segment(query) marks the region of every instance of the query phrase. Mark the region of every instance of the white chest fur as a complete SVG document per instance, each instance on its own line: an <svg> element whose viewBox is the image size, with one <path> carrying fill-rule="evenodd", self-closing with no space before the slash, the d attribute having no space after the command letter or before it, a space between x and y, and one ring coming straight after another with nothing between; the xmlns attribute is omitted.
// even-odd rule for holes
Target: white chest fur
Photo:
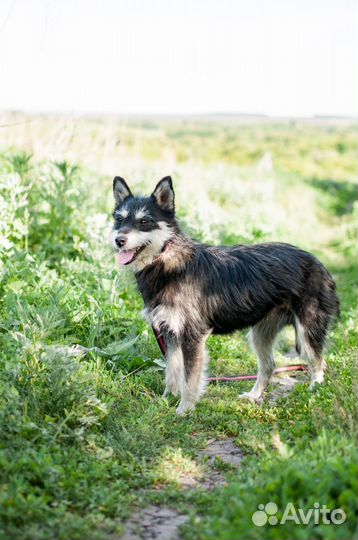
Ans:
<svg viewBox="0 0 358 540"><path fill-rule="evenodd" d="M153 325L156 330L160 331L161 328L164 328L170 331L174 334L178 336L182 331L184 327L184 320L185 322L184 314L181 310L176 307L168 306L162 304L158 304L154 309L146 308L142 311L143 317L151 324Z"/></svg>

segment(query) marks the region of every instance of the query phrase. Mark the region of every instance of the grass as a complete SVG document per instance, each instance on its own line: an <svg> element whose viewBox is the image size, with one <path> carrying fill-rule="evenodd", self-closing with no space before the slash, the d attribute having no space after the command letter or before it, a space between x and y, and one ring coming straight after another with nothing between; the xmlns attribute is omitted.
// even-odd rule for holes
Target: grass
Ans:
<svg viewBox="0 0 358 540"><path fill-rule="evenodd" d="M357 478L356 358L357 342L356 326L355 195L355 133L350 125L260 122L241 125L237 120L135 120L127 121L34 117L0 132L1 209L0 236L0 351L0 537L17 540L78 539L100 540L119 537L125 520L137 506L155 503L173 506L191 517L182 530L184 539L352 539L356 528ZM327 356L329 368L326 383L311 393L304 383L273 405L266 401L259 405L239 400L237 394L249 388L250 382L211 386L194 413L183 419L175 416L175 400L165 401L160 396L163 389L163 363L154 338L139 314L143 305L130 274L118 272L105 240L110 224L112 176L120 174L136 181L138 189L149 190L162 175L172 173L176 187L179 215L186 230L205 241L225 243L279 240L292 242L316 253L336 277L343 315L333 331ZM229 483L212 491L184 490L177 479L188 472L199 475L196 453L212 438L232 437L246 454L239 472L219 464ZM288 501L307 511L315 503L345 510L348 519L341 525L297 525L290 521L283 525L255 527L251 519L259 504L276 502L280 519ZM212 374L255 372L255 360L243 334L209 339ZM278 362L285 362L281 352L292 347L292 334L286 332L279 347Z"/></svg>

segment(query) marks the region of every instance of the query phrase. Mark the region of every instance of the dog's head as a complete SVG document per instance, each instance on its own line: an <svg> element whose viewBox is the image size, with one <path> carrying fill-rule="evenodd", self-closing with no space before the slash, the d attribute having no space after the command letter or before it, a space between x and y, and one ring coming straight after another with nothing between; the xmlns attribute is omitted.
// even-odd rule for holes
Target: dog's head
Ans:
<svg viewBox="0 0 358 540"><path fill-rule="evenodd" d="M147 197L134 196L124 179L117 176L113 182L113 190L115 201L115 208L113 214L114 220L113 245L116 251L117 262L121 265L133 265L134 270L138 271L152 263L165 249L174 231L176 224L175 217L174 192L171 178L169 176L164 178L159 182L151 195Z"/></svg>

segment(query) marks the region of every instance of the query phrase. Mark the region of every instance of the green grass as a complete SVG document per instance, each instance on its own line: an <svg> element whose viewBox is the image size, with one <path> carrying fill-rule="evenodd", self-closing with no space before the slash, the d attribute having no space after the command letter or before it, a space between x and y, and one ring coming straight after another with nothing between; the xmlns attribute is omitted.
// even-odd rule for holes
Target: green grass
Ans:
<svg viewBox="0 0 358 540"><path fill-rule="evenodd" d="M7 540L100 539L119 537L125 520L137 506L155 503L170 505L191 516L182 530L183 538L229 540L260 539L350 539L356 528L357 479L356 356L356 296L354 154L356 137L350 126L263 123L246 125L225 121L118 121L82 120L72 138L64 136L55 145L62 119L34 118L31 135L16 128L0 135L1 212L0 233L0 537ZM110 225L112 176L122 174L143 190L149 190L161 176L172 173L177 191L177 204L182 225L197 238L224 244L273 240L289 241L314 252L328 267L337 281L343 313L331 336L327 359L329 367L326 384L310 393L307 384L297 385L291 394L275 403L254 404L237 399L239 393L249 388L250 382L211 386L193 414L181 419L175 415L176 399L163 400L163 364L155 339L140 315L142 303L130 274L118 272L105 239ZM229 484L209 491L182 489L176 480L181 472L197 470L197 453L211 437L233 437L246 455L238 472L218 463ZM251 517L260 504L276 502L280 518L288 501L307 511L315 503L345 510L348 519L343 525L304 525L254 526ZM257 366L243 333L209 340L212 373L223 374L254 372ZM292 347L292 333L284 333L277 357L283 363L281 352ZM257 165L265 153L272 153L273 167L263 168Z"/></svg>

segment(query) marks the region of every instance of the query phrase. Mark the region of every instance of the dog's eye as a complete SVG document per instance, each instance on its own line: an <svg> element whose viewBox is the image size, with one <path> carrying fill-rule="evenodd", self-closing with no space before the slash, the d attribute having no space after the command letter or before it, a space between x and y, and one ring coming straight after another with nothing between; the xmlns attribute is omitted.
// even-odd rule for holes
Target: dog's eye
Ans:
<svg viewBox="0 0 358 540"><path fill-rule="evenodd" d="M146 219L142 219L138 222L141 224L147 224L148 222L148 220Z"/></svg>
<svg viewBox="0 0 358 540"><path fill-rule="evenodd" d="M121 222L125 219L121 216L117 216L116 219L118 222Z"/></svg>

